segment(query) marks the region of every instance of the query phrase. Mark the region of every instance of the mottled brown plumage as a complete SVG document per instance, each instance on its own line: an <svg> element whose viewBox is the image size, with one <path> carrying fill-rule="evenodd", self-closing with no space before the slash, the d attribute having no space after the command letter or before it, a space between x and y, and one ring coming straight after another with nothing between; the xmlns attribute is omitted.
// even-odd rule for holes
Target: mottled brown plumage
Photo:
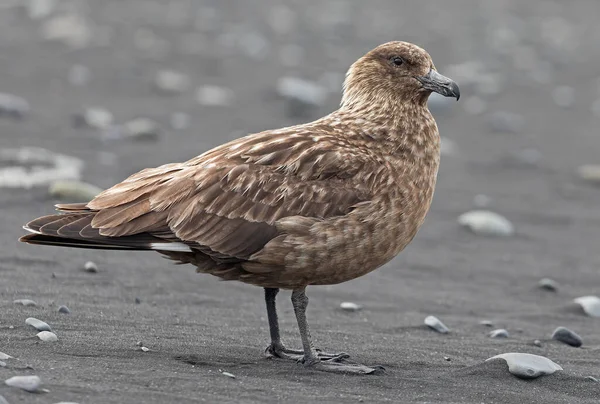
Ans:
<svg viewBox="0 0 600 404"><path fill-rule="evenodd" d="M20 239L31 244L50 244L89 248L156 250L176 261L195 265L198 270L228 280L236 280L272 289L293 289L300 302L306 285L336 284L364 275L392 259L412 240L424 219L432 199L440 155L440 142L436 124L426 105L431 90L459 98L458 86L437 73L428 54L417 46L403 42L391 42L378 47L354 63L347 75L341 107L336 111L311 123L253 134L222 145L186 162L145 169L103 192L87 204L56 205L62 213L36 219L24 227L32 233Z"/></svg>

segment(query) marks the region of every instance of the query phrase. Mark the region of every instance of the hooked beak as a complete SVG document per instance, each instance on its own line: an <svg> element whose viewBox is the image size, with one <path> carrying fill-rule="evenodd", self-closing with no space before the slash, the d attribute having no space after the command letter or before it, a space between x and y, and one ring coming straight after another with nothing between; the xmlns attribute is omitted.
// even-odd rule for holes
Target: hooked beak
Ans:
<svg viewBox="0 0 600 404"><path fill-rule="evenodd" d="M460 90L457 84L452 80L440 74L436 70L432 69L424 76L419 76L415 78L422 84L422 88L438 93L446 97L455 97L458 102L460 95Z"/></svg>

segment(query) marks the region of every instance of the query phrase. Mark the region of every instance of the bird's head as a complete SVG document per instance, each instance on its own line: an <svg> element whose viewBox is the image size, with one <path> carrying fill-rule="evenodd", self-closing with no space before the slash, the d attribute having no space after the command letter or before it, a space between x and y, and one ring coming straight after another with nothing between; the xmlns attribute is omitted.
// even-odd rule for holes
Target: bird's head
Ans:
<svg viewBox="0 0 600 404"><path fill-rule="evenodd" d="M460 96L460 91L458 85L450 79L438 73L429 54L423 49L416 45L406 42L395 41L383 44L372 50L353 64L347 74L344 84L344 94L342 100L342 105L350 105L358 103L383 103L388 104L412 102L425 104L430 94L436 92L447 97L454 97L458 100Z"/></svg>

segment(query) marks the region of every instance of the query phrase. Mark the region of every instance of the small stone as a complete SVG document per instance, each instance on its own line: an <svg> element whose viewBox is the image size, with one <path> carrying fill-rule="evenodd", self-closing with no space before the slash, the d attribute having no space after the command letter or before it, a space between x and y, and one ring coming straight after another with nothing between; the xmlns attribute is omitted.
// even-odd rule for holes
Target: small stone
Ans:
<svg viewBox="0 0 600 404"><path fill-rule="evenodd" d="M9 355L2 352L0 352L0 360L7 360L13 358L13 357Z"/></svg>
<svg viewBox="0 0 600 404"><path fill-rule="evenodd" d="M58 339L57 335L52 332L48 331L41 331L36 335L41 341L46 342L54 342L58 341Z"/></svg>
<svg viewBox="0 0 600 404"><path fill-rule="evenodd" d="M449 332L449 329L436 317L431 315L426 317L424 321L425 325L426 325L432 329L440 333L445 334Z"/></svg>
<svg viewBox="0 0 600 404"><path fill-rule="evenodd" d="M505 329L497 329L491 332L490 332L489 336L492 338L508 338L509 336L509 334L507 330Z"/></svg>
<svg viewBox="0 0 600 404"><path fill-rule="evenodd" d="M504 111L498 111L489 115L487 119L488 124L491 130L495 132L516 134L521 133L523 129L525 124L525 120L521 115Z"/></svg>
<svg viewBox="0 0 600 404"><path fill-rule="evenodd" d="M153 141L157 140L161 132L157 123L151 119L143 118L138 118L128 122L123 125L122 134L135 140L141 140L146 141L150 140Z"/></svg>
<svg viewBox="0 0 600 404"><path fill-rule="evenodd" d="M577 172L580 178L596 185L600 185L600 165L583 165L578 168Z"/></svg>
<svg viewBox="0 0 600 404"><path fill-rule="evenodd" d="M590 317L600 317L600 299L596 296L585 296L574 299L574 302L582 307L583 311Z"/></svg>
<svg viewBox="0 0 600 404"><path fill-rule="evenodd" d="M32 307L37 306L37 303L35 301L28 299L17 299L13 301L14 304L21 305L28 307Z"/></svg>
<svg viewBox="0 0 600 404"><path fill-rule="evenodd" d="M190 117L188 114L180 112L176 112L170 115L170 125L172 129L177 130L184 130L190 127Z"/></svg>
<svg viewBox="0 0 600 404"><path fill-rule="evenodd" d="M136 346L141 347L143 346L143 342L142 341L138 341L137 343L136 341Z"/></svg>
<svg viewBox="0 0 600 404"><path fill-rule="evenodd" d="M3 361L0 361L0 367L6 367L7 365L7 363Z"/></svg>
<svg viewBox="0 0 600 404"><path fill-rule="evenodd" d="M537 339L533 341L533 344L538 347L542 347L542 342L539 340Z"/></svg>
<svg viewBox="0 0 600 404"><path fill-rule="evenodd" d="M57 199L72 202L88 202L104 190L94 185L85 182L73 180L58 180L53 182L49 185L48 192L51 197Z"/></svg>
<svg viewBox="0 0 600 404"><path fill-rule="evenodd" d="M225 107L231 105L234 99L234 95L233 91L227 88L211 85L207 85L198 88L196 98L199 103L204 106L210 106Z"/></svg>
<svg viewBox="0 0 600 404"><path fill-rule="evenodd" d="M458 219L458 223L462 226L467 228L476 234L495 236L509 236L514 234L514 227L511 222L499 214L485 210L475 210L462 214Z"/></svg>
<svg viewBox="0 0 600 404"><path fill-rule="evenodd" d="M345 311L353 312L361 310L362 307L359 305L355 303L351 302L343 302L340 304L340 308Z"/></svg>
<svg viewBox="0 0 600 404"><path fill-rule="evenodd" d="M58 307L58 312L64 314L70 314L71 312L69 308L66 306L62 305Z"/></svg>
<svg viewBox="0 0 600 404"><path fill-rule="evenodd" d="M476 194L473 200L473 203L476 207L481 208L485 208L489 206L491 204L492 200L493 199L488 196L483 194Z"/></svg>
<svg viewBox="0 0 600 404"><path fill-rule="evenodd" d="M588 380L595 382L600 382L598 379L592 376L586 376L585 378Z"/></svg>
<svg viewBox="0 0 600 404"><path fill-rule="evenodd" d="M552 93L552 97L555 103L559 106L564 108L568 108L572 106L575 100L575 92L573 88L568 86L559 86L554 89Z"/></svg>
<svg viewBox="0 0 600 404"><path fill-rule="evenodd" d="M91 261L87 261L84 265L84 271L87 272L92 273L96 273L98 272L98 268L96 264L95 263Z"/></svg>
<svg viewBox="0 0 600 404"><path fill-rule="evenodd" d="M531 379L539 377L543 375L549 375L558 370L563 370L561 366L544 357L532 354L522 353L504 353L487 359L485 362L496 359L503 359L507 362L509 372L517 377L527 379Z"/></svg>
<svg viewBox="0 0 600 404"><path fill-rule="evenodd" d="M103 108L97 107L86 108L82 113L75 114L73 120L75 127L87 127L102 130L107 130L111 128L113 124L114 120L113 114L109 111Z"/></svg>
<svg viewBox="0 0 600 404"><path fill-rule="evenodd" d="M557 282L549 278L542 278L538 283L539 288L546 290L555 292L558 290L559 286Z"/></svg>
<svg viewBox="0 0 600 404"><path fill-rule="evenodd" d="M161 70L155 75L154 83L155 89L160 93L166 95L171 95L180 94L188 90L190 83L189 77L183 73L172 70Z"/></svg>
<svg viewBox="0 0 600 404"><path fill-rule="evenodd" d="M296 77L283 77L278 80L277 87L277 93L282 97L289 100L293 100L311 106L321 106L324 102L326 98L326 90L321 86L315 82Z"/></svg>
<svg viewBox="0 0 600 404"><path fill-rule="evenodd" d="M494 325L492 321L487 320L483 320L479 322L479 324L487 327L493 327L493 325Z"/></svg>
<svg viewBox="0 0 600 404"><path fill-rule="evenodd" d="M237 377L233 374L225 371L221 373L223 374L223 375L233 379L234 379Z"/></svg>
<svg viewBox="0 0 600 404"><path fill-rule="evenodd" d="M40 391L41 379L37 376L14 376L4 381L6 385L12 387L16 387L26 391L34 393Z"/></svg>
<svg viewBox="0 0 600 404"><path fill-rule="evenodd" d="M36 330L41 331L51 331L51 330L50 326L46 323L38 319L31 317L30 317L26 319L25 323L35 328Z"/></svg>
<svg viewBox="0 0 600 404"><path fill-rule="evenodd" d="M571 346L576 347L580 347L582 344L582 338L577 334L571 330L565 327L559 327L555 329L552 335L552 339L559 341Z"/></svg>
<svg viewBox="0 0 600 404"><path fill-rule="evenodd" d="M76 64L71 67L68 72L68 80L71 85L77 86L81 86L85 85L90 81L91 75L90 69L83 65Z"/></svg>
<svg viewBox="0 0 600 404"><path fill-rule="evenodd" d="M21 119L28 115L30 111L30 106L28 102L23 98L12 94L4 93L0 93L0 117L5 116L18 119Z"/></svg>
<svg viewBox="0 0 600 404"><path fill-rule="evenodd" d="M451 361L451 358L446 356L443 357L445 361Z"/></svg>
<svg viewBox="0 0 600 404"><path fill-rule="evenodd" d="M150 351L150 349L144 346L143 345L140 349L142 350L140 351L146 352Z"/></svg>
<svg viewBox="0 0 600 404"><path fill-rule="evenodd" d="M140 298L136 297L135 300L135 304L141 304L141 302Z"/></svg>

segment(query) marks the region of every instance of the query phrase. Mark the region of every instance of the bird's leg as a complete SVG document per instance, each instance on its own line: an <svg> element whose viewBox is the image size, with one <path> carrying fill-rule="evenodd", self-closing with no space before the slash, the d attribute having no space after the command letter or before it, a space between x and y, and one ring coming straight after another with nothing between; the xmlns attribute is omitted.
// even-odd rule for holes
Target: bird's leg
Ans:
<svg viewBox="0 0 600 404"><path fill-rule="evenodd" d="M291 298L297 320L302 342L304 353L303 362L306 366L311 367L317 370L340 373L363 374L370 374L384 369L381 367L372 368L356 363L343 363L335 359L324 359L320 358L318 352L313 346L309 328L306 318L306 311L309 300L305 293L305 288L294 290ZM347 359L346 355L339 359Z"/></svg>
<svg viewBox="0 0 600 404"><path fill-rule="evenodd" d="M276 297L279 291L279 288L265 288L265 299L269 324L271 341L270 345L266 348L265 352L268 357L275 357L300 361L304 358L304 351L300 350L288 349L282 344L280 336L278 318L276 308ZM340 360L348 356L345 354L330 354L318 351L317 352L318 358L333 360Z"/></svg>

